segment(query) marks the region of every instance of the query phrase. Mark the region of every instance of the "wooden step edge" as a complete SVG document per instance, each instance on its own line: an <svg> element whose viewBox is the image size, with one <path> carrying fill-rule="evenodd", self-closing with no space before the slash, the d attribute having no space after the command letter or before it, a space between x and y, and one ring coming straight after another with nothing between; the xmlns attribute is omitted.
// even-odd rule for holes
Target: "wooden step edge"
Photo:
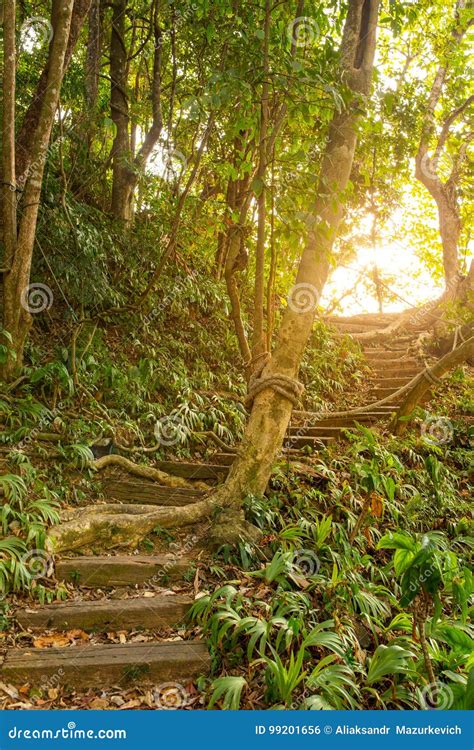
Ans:
<svg viewBox="0 0 474 750"><path fill-rule="evenodd" d="M153 464L153 467L175 476L179 476L188 479L212 479L219 480L225 477L228 471L228 467L216 464L211 464L167 461L158 461Z"/></svg>
<svg viewBox="0 0 474 750"><path fill-rule="evenodd" d="M205 493L201 491L160 485L151 481L141 479L131 480L124 480L106 479L101 484L102 492L109 502L117 501L127 503L134 503L164 506L175 506L180 507L198 502L204 497Z"/></svg>
<svg viewBox="0 0 474 750"><path fill-rule="evenodd" d="M333 417L332 419L328 419L324 424L327 426L344 427L347 425L353 425L355 421L363 423L367 422L371 424L376 422L385 420L390 417L393 412L397 411L398 406L393 406L391 410L375 414L369 413L356 414L344 417Z"/></svg>
<svg viewBox="0 0 474 750"><path fill-rule="evenodd" d="M316 443L327 444L332 442L336 439L335 436L326 436L312 435L304 429L299 430L296 428L295 432L290 433L286 433L285 437L285 441L290 440L294 442L300 440L309 440Z"/></svg>
<svg viewBox="0 0 474 750"><path fill-rule="evenodd" d="M187 595L176 595L164 596L158 594L152 597L140 597L125 599L104 599L91 601L85 600L45 605L35 609L17 609L14 615L19 625L26 630L67 630L79 628L87 632L106 632L115 630L156 629L180 624L184 621L186 614L194 600Z"/></svg>
<svg viewBox="0 0 474 750"><path fill-rule="evenodd" d="M308 435L315 431L315 435L324 435L327 430L328 433L327 438L337 436L341 428L337 427L327 427L314 425L310 424L306 425L304 423L300 426L292 424L288 429L287 434L292 434L296 433L301 434L307 434L304 432L306 429Z"/></svg>
<svg viewBox="0 0 474 750"><path fill-rule="evenodd" d="M185 572L189 569L191 560L183 554L160 554L152 556L142 555L90 556L78 557L56 560L55 565L56 580L70 582L82 588L109 588L149 584L163 585L169 581L174 581L182 579Z"/></svg>
<svg viewBox="0 0 474 750"><path fill-rule="evenodd" d="M413 378L410 376L394 376L380 375L374 374L371 379L371 384L381 384L381 387L384 387L384 383L388 388L388 385L392 383L397 384L406 384L410 382Z"/></svg>
<svg viewBox="0 0 474 750"><path fill-rule="evenodd" d="M171 681L184 684L201 675L207 675L210 670L210 657L206 646L201 640L190 641L156 642L78 646L65 648L37 649L8 649L0 669L0 680L15 685L29 684L35 686L47 685L52 676L63 685L79 688L119 686L124 687L134 683L159 685Z"/></svg>

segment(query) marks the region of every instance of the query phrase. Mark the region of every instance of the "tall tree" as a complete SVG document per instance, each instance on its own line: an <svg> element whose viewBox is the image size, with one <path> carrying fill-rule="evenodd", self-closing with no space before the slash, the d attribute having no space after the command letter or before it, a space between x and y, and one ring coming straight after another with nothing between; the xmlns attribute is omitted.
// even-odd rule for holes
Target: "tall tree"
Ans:
<svg viewBox="0 0 474 750"><path fill-rule="evenodd" d="M300 262L295 285L290 293L288 306L284 314L276 345L271 357L258 378L251 380L250 394L253 399L253 406L243 440L229 474L227 481L218 494L220 502L231 505L249 494L261 494L266 488L274 461L282 445L293 407L299 392L299 386L296 380L303 353L313 325L317 304L328 275L331 253L344 208L344 194L350 175L357 139L357 123L365 98L369 95L376 43L376 31L379 0L350 0L341 44L340 57L341 77L348 89L349 97L341 111L335 112L329 130L327 143L321 167L316 199L313 212L314 220Z"/></svg>
<svg viewBox="0 0 474 750"><path fill-rule="evenodd" d="M474 135L473 131L465 133L455 154L447 178L441 174L440 165L442 155L453 128L474 103L474 95L468 96L445 117L437 136L436 110L441 100L451 59L456 56L457 49L472 21L465 11L466 7L466 0L458 0L455 7L454 21L444 49L442 53L442 60L436 72L424 113L421 136L416 157L416 176L428 190L437 205L440 232L443 251L443 263L446 285L448 289L456 286L459 280L460 263L458 254L461 231L461 222L459 200L460 182L467 158L468 144ZM430 152L434 140L434 151Z"/></svg>
<svg viewBox="0 0 474 750"><path fill-rule="evenodd" d="M7 380L22 366L24 345L31 323L31 314L25 301L28 297L31 267L45 163L64 73L74 5L74 0L64 0L54 5L52 23L54 31L48 56L46 85L41 98L41 106L34 135L27 177L24 186L21 205L22 213L18 228L14 224L9 200L4 190L4 216L8 214L10 220L4 230L5 247L15 250L4 268L3 303L3 327L10 353L1 367L1 376ZM9 52L4 63L4 73L11 87L13 73L10 66L14 65L14 43L12 37L12 17L10 3L4 19L4 32L9 39ZM8 173L11 179L12 161L12 122L7 129L4 122L2 148L7 150L8 160ZM10 120L15 107L8 98ZM10 186L12 193L17 189L14 179ZM9 236L5 234L8 226Z"/></svg>
<svg viewBox="0 0 474 750"><path fill-rule="evenodd" d="M249 530L242 519L242 502L245 496L262 494L266 489L274 461L281 448L294 404L301 393L301 386L296 379L303 354L314 323L317 303L328 275L333 247L344 210L345 194L351 171L357 140L357 127L370 90L375 50L379 0L349 0L340 51L340 73L345 92L343 106L333 114L321 165L316 198L313 207L313 221L301 258L295 284L292 289L273 353L259 374L255 370L249 382L249 396L253 403L246 430L225 483L205 500L178 508L162 508L149 512L144 509L120 513L114 511L115 507L97 508L80 513L68 522L54 529L50 542L60 548L73 537L75 546L83 545L113 526L114 539L121 540L141 536L158 523L166 527L189 524L211 515L217 507L224 511L216 521L216 534L221 538L235 538ZM109 462L126 464L126 459L108 456L102 459L101 466Z"/></svg>
<svg viewBox="0 0 474 750"><path fill-rule="evenodd" d="M153 68L151 86L152 122L137 153L133 152L130 125L128 82L130 52L126 42L126 15L129 4L128 0L117 0L113 5L112 27L110 49L111 103L111 115L116 127L116 134L112 151L113 162L112 213L116 218L130 223L133 217L133 205L134 193L140 177L161 135L163 123L161 96L162 32L159 19L159 1L155 0L151 3L149 22L153 44Z"/></svg>
<svg viewBox="0 0 474 750"><path fill-rule="evenodd" d="M36 134L48 85L49 75L49 68L53 61L52 56L49 54L46 64L39 77L33 96L23 119L16 141L16 173L18 185L22 188L28 177L29 168L32 161L32 156L35 144ZM68 37L62 74L62 78L68 68L80 36L81 30L90 8L91 0L74 0L73 10ZM56 11L60 5L57 1L52 4L51 23L53 34L53 39L56 32L56 25L60 16Z"/></svg>

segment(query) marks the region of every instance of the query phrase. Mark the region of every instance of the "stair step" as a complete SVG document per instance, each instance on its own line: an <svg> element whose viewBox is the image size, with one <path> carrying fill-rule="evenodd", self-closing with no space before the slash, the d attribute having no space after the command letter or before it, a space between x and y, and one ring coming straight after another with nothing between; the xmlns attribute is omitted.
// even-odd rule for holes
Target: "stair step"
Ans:
<svg viewBox="0 0 474 750"><path fill-rule="evenodd" d="M399 388L389 387L377 387L372 388L370 392L369 398L375 401L377 400L381 400L396 393ZM401 398L403 398L404 393L399 396L393 396L393 400L396 404Z"/></svg>
<svg viewBox="0 0 474 750"><path fill-rule="evenodd" d="M399 313L360 313L350 316L335 316L328 316L325 320L325 322L335 325L348 323L359 324L364 324L378 328L382 328L386 327L396 320L399 316Z"/></svg>
<svg viewBox="0 0 474 750"><path fill-rule="evenodd" d="M125 503L133 503L152 504L167 506L182 506L199 501L206 493L186 488L179 488L157 485L156 482L139 479L127 480L107 479L102 482L102 490L108 499L121 501Z"/></svg>
<svg viewBox="0 0 474 750"><path fill-rule="evenodd" d="M335 441L335 438L325 436L321 437L304 434L293 434L285 436L284 448L290 447L298 449L304 447L310 446L317 450L323 448L331 442Z"/></svg>
<svg viewBox="0 0 474 750"><path fill-rule="evenodd" d="M375 322L379 324L388 325L399 317L401 313L399 312L363 312L352 315L328 315L324 322L339 321L350 321Z"/></svg>
<svg viewBox="0 0 474 750"><path fill-rule="evenodd" d="M348 417L333 417L329 418L317 423L328 427L353 427L356 421L362 424L371 424L388 419L391 413L396 410L396 407L392 407L391 411L384 411L376 414L372 413L363 413Z"/></svg>
<svg viewBox="0 0 474 750"><path fill-rule="evenodd" d="M339 333L345 333L349 334L356 333L374 333L383 330L387 325L369 324L354 322L347 322L345 323L331 323L332 328L336 330Z"/></svg>
<svg viewBox="0 0 474 750"><path fill-rule="evenodd" d="M90 588L97 587L101 588L108 587L142 585L148 582L157 583L182 579L183 575L189 568L190 564L188 558L163 554L154 556L138 555L122 555L101 557L95 556L87 556L58 560L55 565L56 579L74 583L81 587Z"/></svg>
<svg viewBox="0 0 474 750"><path fill-rule="evenodd" d="M64 630L79 628L85 631L131 630L136 628L157 629L182 623L193 601L189 596L181 595L166 596L158 595L151 597L132 598L123 600L109 599L94 601L83 601L45 605L35 610L18 610L15 615L18 622L23 629L53 629Z"/></svg>
<svg viewBox="0 0 474 750"><path fill-rule="evenodd" d="M414 367L421 368L422 364L419 360L410 353L405 350L401 351L384 351L378 350L371 352L367 350L363 352L365 358L383 367L388 361L392 361L395 363L393 367L400 365L405 367L407 363Z"/></svg>
<svg viewBox="0 0 474 750"><path fill-rule="evenodd" d="M371 382L378 388L390 388L396 390L408 384L412 379L412 377L377 377Z"/></svg>
<svg viewBox="0 0 474 750"><path fill-rule="evenodd" d="M335 438L342 432L340 427L321 426L302 423L300 426L296 425L292 425L288 430L288 434L292 436L296 436L300 435L305 436L310 436L326 438Z"/></svg>
<svg viewBox="0 0 474 750"><path fill-rule="evenodd" d="M381 374L385 373L394 368L396 368L397 372L405 374L405 372L411 372L414 370L416 375L424 369L419 366L415 366L411 364L406 368L406 371L403 368L403 363L400 363L396 360L384 360L370 361L369 359L369 364L372 370Z"/></svg>
<svg viewBox="0 0 474 750"><path fill-rule="evenodd" d="M415 367L406 367L401 366L393 367L386 367L384 362L377 365L373 363L371 367L376 377L381 376L389 378L397 378L402 377L411 379L420 373L422 370L421 366Z"/></svg>
<svg viewBox="0 0 474 750"><path fill-rule="evenodd" d="M420 364L414 357L408 356L403 352L373 350L375 351L366 351L363 352L365 357L368 362L392 367L400 367L407 366L420 368Z"/></svg>
<svg viewBox="0 0 474 750"><path fill-rule="evenodd" d="M304 428L307 430L313 428L325 428L332 425L325 424L329 421L340 418L345 419L355 416L362 418L378 419L392 413L398 406L393 403L389 403L378 406L364 412L351 413L342 417L328 413L323 417L317 413L306 412L302 411L294 411L293 416L296 423L292 423L292 428L299 429Z"/></svg>
<svg viewBox="0 0 474 750"><path fill-rule="evenodd" d="M221 464L226 466L230 466L234 461L236 457L235 453L218 452L212 455L213 460L217 461Z"/></svg>
<svg viewBox="0 0 474 750"><path fill-rule="evenodd" d="M216 481L220 481L224 479L228 471L228 467L219 465L179 462L165 461L157 461L152 465L156 468L172 475L188 479L202 480L211 479Z"/></svg>
<svg viewBox="0 0 474 750"><path fill-rule="evenodd" d="M135 682L142 684L157 684L168 681L177 681L185 683L200 675L209 673L210 667L210 658L205 644L199 641L180 641L176 642L154 642L83 646L64 648L38 649L8 649L0 667L1 680L14 684L39 684L54 676L64 685L76 688L103 687L121 684L123 686Z"/></svg>

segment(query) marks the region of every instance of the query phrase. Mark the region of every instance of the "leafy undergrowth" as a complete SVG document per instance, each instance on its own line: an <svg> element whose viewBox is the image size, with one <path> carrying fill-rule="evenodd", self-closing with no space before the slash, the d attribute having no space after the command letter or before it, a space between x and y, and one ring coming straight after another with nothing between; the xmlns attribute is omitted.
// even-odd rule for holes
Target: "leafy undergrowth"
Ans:
<svg viewBox="0 0 474 750"><path fill-rule="evenodd" d="M473 707L472 575L469 571L473 543L471 517L472 427L452 415L471 413L468 367L456 371L436 405L436 415L447 415L433 430L433 416L420 410L403 440L360 427L347 442L301 459L300 465L277 464L266 498L247 498L247 516L265 535L257 549L242 543L238 549L223 548L211 559L201 556L192 572L197 599L187 629L173 639L205 635L213 657L213 674L185 687L186 708L306 708L311 709ZM244 389L236 359L232 360L222 332L202 346L210 319L225 326L218 313L205 312L202 300L194 310L196 347L167 337L141 339L131 326L114 333L96 332L79 343L75 383L68 352L50 351L45 363L45 350L30 351L30 366L23 379L0 398L4 463L0 486L3 501L1 514L0 577L4 629L11 629L10 605L18 596L46 603L78 595L51 577L44 545L48 527L56 522L61 507L79 505L98 497L99 484L89 465L96 452L122 451L133 460L152 464L155 458L207 459L217 447L205 442L204 432L211 432L229 443L239 439L246 418L241 399ZM306 408L317 409L336 402L340 408L355 402L365 372L356 346L346 339L332 340L323 326L317 328L301 373L306 385ZM61 685L8 689L5 706L157 708L153 690L130 688L114 691L72 692ZM140 545L142 554L171 542L158 530ZM13 631L0 639L6 643L34 646L33 637ZM68 640L75 646L91 640L77 633ZM170 445L160 438L163 428L169 437L169 420L173 427ZM179 319L164 322L164 330L177 330ZM133 633L112 638L149 638L150 634Z"/></svg>
<svg viewBox="0 0 474 750"><path fill-rule="evenodd" d="M467 430L458 425L458 445L444 450L423 440L386 440L363 428L352 435L351 447L342 455L313 463L305 478L304 465L294 474L282 467L275 475L267 499L248 499L248 516L267 533L265 549L241 545L238 552L224 548L208 572L221 579L196 601L192 616L207 636L214 661L215 680L202 681L211 708L361 709L474 708L473 578L470 569L474 539L469 502L473 492L460 468L467 469L470 459Z"/></svg>
<svg viewBox="0 0 474 750"><path fill-rule="evenodd" d="M60 507L81 506L100 496L100 486L89 466L94 457L117 452L145 465L158 459L208 460L221 444L235 444L242 434L247 414L243 404L245 387L233 337L229 330L225 297L221 284L195 274L183 274L181 278L165 278L148 314L121 316L119 326L87 324L78 327L74 350L61 344L65 312L58 305L48 331L35 331L35 342L28 347L28 365L17 382L0 390L1 495L5 498L1 516L3 537L0 541L0 594L27 590L42 602L52 600L59 592L44 586L29 568L43 569L46 529L58 520ZM302 377L306 385L305 408L322 409L334 402L349 403L364 372L359 349L348 337L336 339L322 323L316 326L305 360Z"/></svg>

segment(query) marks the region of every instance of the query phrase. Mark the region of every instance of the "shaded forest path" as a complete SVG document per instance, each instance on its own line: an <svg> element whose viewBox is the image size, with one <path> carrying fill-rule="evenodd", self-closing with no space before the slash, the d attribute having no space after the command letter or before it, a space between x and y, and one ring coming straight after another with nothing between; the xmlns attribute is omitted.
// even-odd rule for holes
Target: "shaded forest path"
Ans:
<svg viewBox="0 0 474 750"><path fill-rule="evenodd" d="M0 673L1 679L12 684L49 685L56 681L76 688L124 686L134 683L158 686L158 707L179 707L183 686L198 676L209 673L211 660L205 643L183 628L187 613L199 591L199 568L195 566L201 552L197 537L187 535L174 544L175 550L148 554L95 554L98 550L87 550L84 555L55 560L54 576L67 584L71 597L69 601L19 609L13 613L21 632L39 634L39 642L53 647L9 648L3 652ZM369 344L363 348L368 367L367 376L357 395L358 406L365 406L389 397L425 368L413 350L417 335L398 335L389 342ZM291 460L307 460L308 446L316 451L322 446L344 438L344 431L358 423L369 425L386 421L397 408L397 397L362 413L326 414L294 410L283 452ZM199 501L203 495L202 490L160 486L146 479L133 478L118 471L111 471L101 485L107 502L118 502L176 506ZM234 454L216 452L211 465L168 461L155 462L154 467L191 481L198 480L216 485L224 479ZM383 329L391 322L392 315L360 315L347 318L333 318L328 321L340 335Z"/></svg>

